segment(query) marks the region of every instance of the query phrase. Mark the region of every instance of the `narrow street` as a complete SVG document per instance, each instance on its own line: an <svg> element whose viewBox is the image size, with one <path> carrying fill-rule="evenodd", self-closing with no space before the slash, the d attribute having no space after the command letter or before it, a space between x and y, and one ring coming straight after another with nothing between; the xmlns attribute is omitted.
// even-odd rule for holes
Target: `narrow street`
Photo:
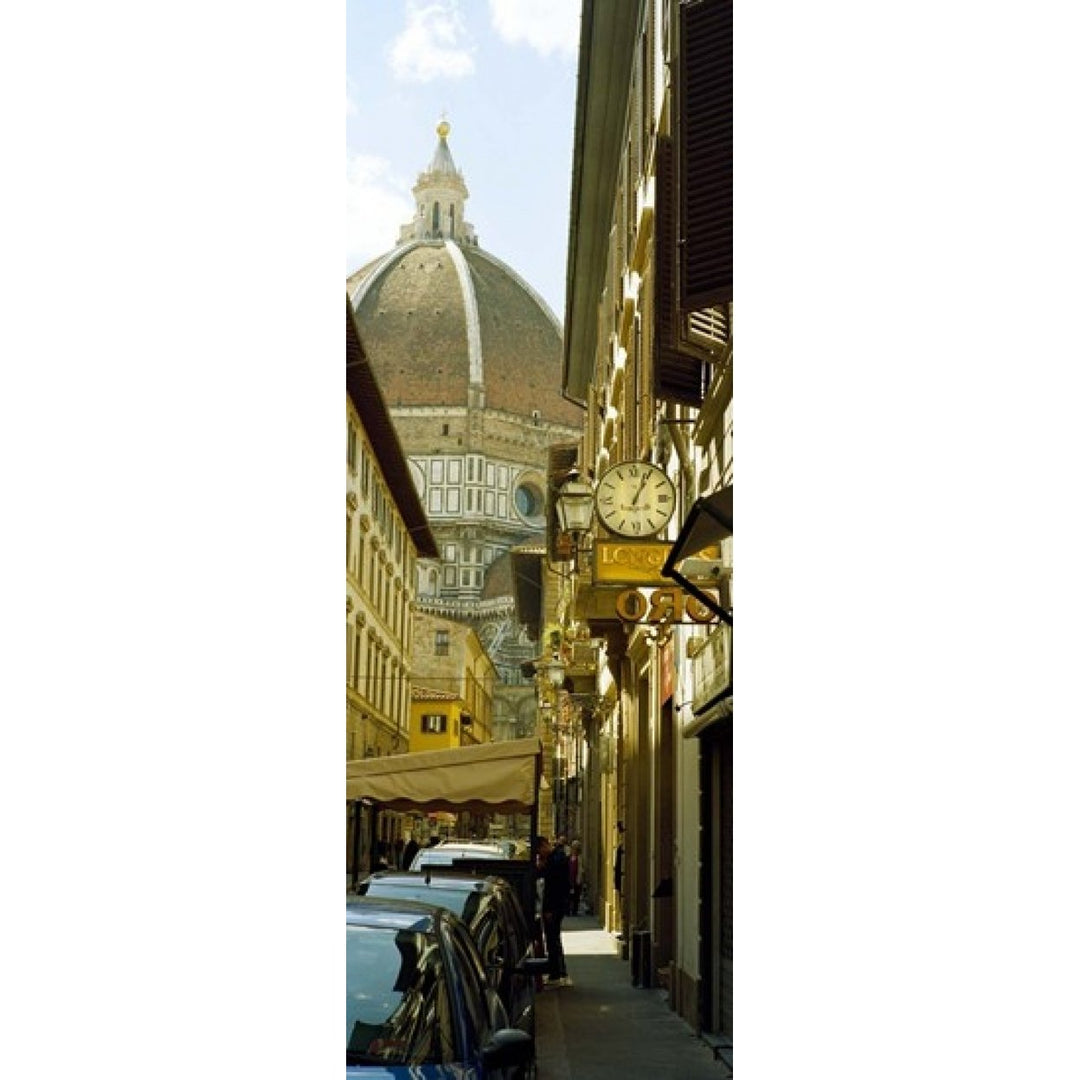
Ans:
<svg viewBox="0 0 1080 1080"><path fill-rule="evenodd" d="M566 925L577 985L545 989L539 1036L546 1073L566 1077L722 1077L734 1067L734 545L733 6L729 0L553 0L539 20L526 0L504 0L539 37L531 48L480 11L462 21L454 68L417 69L408 108L386 59L425 39L436 56L447 5L375 5L351 18L349 152L363 175L349 220L361 233L346 260L346 807L345 863L350 877L401 864L406 846L490 840L513 845L451 862L475 873L504 873L482 863L498 857L531 918L535 899L525 859L537 860L539 836L578 851L555 876L548 898L570 890L569 867L606 927L631 934L634 965L622 958L626 945L585 921ZM465 95L451 102L437 83L453 73ZM546 35L558 23L562 50L551 57ZM465 28L485 41L474 66ZM376 160L389 186L372 185Z"/></svg>
<svg viewBox="0 0 1080 1080"><path fill-rule="evenodd" d="M540 1080L621 1080L626 1077L652 1080L728 1080L733 1072L668 1005L662 990L637 988L632 985L629 963L619 958L617 941L591 916L567 917L562 936L573 987L545 990L537 997L537 1037Z"/></svg>

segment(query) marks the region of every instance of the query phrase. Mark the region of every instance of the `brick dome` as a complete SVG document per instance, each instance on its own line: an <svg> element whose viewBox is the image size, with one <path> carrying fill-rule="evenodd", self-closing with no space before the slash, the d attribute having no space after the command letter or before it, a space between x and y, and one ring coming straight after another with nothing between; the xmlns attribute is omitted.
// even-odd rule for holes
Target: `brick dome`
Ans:
<svg viewBox="0 0 1080 1080"><path fill-rule="evenodd" d="M388 405L464 406L470 403L469 386L483 387L483 407L531 416L535 410L545 422L580 423L580 410L561 397L562 337L560 324L545 302L508 266L479 248L451 240L410 240L348 278L348 291L364 331L365 347Z"/></svg>
<svg viewBox="0 0 1080 1080"><path fill-rule="evenodd" d="M473 226L463 218L468 191L447 146L448 124L440 124L435 154L413 189L417 207L413 220L402 227L398 247L349 276L347 290L364 333L365 348L388 406L483 407L555 423L580 425L581 411L561 396L563 343L560 323L543 299L510 267L480 248Z"/></svg>
<svg viewBox="0 0 1080 1080"><path fill-rule="evenodd" d="M562 396L563 341L560 323L545 302L513 269L481 248L474 227L464 218L468 191L447 145L448 124L442 122L434 154L413 188L416 204L412 219L401 227L397 246L347 278L349 301L363 335L366 355L409 461L410 474L440 551L440 559L417 567L417 609L472 625L494 662L501 686L512 692L509 703L496 693L496 711L509 716L523 683L522 664L535 654L535 644L516 620L511 551L522 542L542 543L550 510L547 475L551 447L577 441L582 430L582 409Z"/></svg>

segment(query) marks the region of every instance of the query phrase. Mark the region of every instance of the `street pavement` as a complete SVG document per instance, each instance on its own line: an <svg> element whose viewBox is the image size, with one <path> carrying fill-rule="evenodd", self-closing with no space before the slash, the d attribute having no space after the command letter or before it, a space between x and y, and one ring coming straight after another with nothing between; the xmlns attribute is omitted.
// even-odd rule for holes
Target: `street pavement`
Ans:
<svg viewBox="0 0 1080 1080"><path fill-rule="evenodd" d="M572 987L544 989L537 997L538 1080L620 1080L627 1077L648 1080L726 1080L733 1075L729 1067L668 1005L663 990L632 987L629 962L620 959L617 939L602 929L594 916L567 917L563 925L563 940Z"/></svg>

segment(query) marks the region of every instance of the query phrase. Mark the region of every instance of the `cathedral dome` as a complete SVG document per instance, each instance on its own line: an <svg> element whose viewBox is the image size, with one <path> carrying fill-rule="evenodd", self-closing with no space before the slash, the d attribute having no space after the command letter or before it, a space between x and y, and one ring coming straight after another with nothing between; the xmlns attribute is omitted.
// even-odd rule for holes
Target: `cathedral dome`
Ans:
<svg viewBox="0 0 1080 1080"><path fill-rule="evenodd" d="M417 205L414 219L402 228L398 247L349 276L347 290L364 332L365 346L388 406L478 407L528 417L537 422L580 426L581 411L561 396L563 340L560 323L543 299L511 268L479 247L473 226L464 220L465 184L452 159L446 139L450 125L440 123L435 154L414 188Z"/></svg>

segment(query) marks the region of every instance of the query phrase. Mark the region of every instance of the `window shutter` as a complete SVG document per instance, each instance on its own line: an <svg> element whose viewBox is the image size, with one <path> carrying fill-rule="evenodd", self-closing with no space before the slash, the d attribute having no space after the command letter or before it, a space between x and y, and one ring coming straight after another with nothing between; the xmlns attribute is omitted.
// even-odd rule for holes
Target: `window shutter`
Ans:
<svg viewBox="0 0 1080 1080"><path fill-rule="evenodd" d="M680 300L684 309L693 310L730 303L733 298L733 68L732 52L733 0L685 0L680 4L679 91L681 203L680 208Z"/></svg>
<svg viewBox="0 0 1080 1080"><path fill-rule="evenodd" d="M683 340L675 279L676 247L676 197L674 163L674 151L670 137L659 136L656 143L655 246L653 270L655 297L654 328L655 338L654 393L657 398L700 407L703 400L705 379L704 356L691 348Z"/></svg>

